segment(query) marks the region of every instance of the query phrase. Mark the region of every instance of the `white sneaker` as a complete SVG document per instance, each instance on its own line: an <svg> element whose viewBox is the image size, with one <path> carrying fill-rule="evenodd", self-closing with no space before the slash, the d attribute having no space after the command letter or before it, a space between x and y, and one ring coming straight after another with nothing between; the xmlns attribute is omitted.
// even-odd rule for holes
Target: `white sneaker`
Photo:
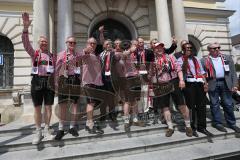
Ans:
<svg viewBox="0 0 240 160"><path fill-rule="evenodd" d="M129 125L130 121L128 116L124 116L122 117L125 124L128 123Z"/></svg>
<svg viewBox="0 0 240 160"><path fill-rule="evenodd" d="M134 124L135 123L139 122L138 121L138 120L135 116L133 119Z"/></svg>
<svg viewBox="0 0 240 160"><path fill-rule="evenodd" d="M41 142L42 138L43 138L41 129L38 130L37 129L33 139L32 144L39 144Z"/></svg>
<svg viewBox="0 0 240 160"><path fill-rule="evenodd" d="M44 138L46 138L46 140L52 140L56 137L53 135L53 131L50 129L46 127L44 129Z"/></svg>

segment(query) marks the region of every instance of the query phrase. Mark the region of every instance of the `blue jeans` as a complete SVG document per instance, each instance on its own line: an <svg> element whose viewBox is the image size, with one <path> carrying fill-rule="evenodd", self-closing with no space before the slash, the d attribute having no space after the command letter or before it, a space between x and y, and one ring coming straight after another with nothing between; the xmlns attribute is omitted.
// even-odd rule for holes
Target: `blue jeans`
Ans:
<svg viewBox="0 0 240 160"><path fill-rule="evenodd" d="M211 112L213 119L213 124L216 125L221 125L222 123L221 118L220 101L219 96L221 99L221 104L223 108L224 114L225 119L229 127L236 125L236 119L235 119L233 103L232 97L232 93L227 87L226 83L223 81L217 81L216 83L216 87L214 91L209 91L210 104Z"/></svg>

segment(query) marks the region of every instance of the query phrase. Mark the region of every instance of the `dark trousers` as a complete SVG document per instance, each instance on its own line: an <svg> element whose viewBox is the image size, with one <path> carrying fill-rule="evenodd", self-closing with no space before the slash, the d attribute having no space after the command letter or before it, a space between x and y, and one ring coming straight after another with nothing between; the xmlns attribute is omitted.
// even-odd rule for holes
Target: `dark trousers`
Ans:
<svg viewBox="0 0 240 160"><path fill-rule="evenodd" d="M107 77L104 81L104 83L103 90L105 91L104 98L105 102L104 100L104 105L102 105L100 109L101 115L101 116L105 116L107 111L106 110L107 105L109 108L109 113L114 113L115 109L115 95L114 90L112 84L112 82L110 78L108 80Z"/></svg>
<svg viewBox="0 0 240 160"><path fill-rule="evenodd" d="M191 126L193 130L199 129L197 130L206 129L206 107L207 99L205 91L204 93L203 83L199 82L186 82L186 87L183 92L185 97L186 103L189 108L191 112Z"/></svg>
<svg viewBox="0 0 240 160"><path fill-rule="evenodd" d="M234 114L234 110L232 97L232 93L228 88L225 82L226 81L217 81L216 87L214 91L210 91L208 92L209 94L211 111L213 119L213 124L216 125L221 125L222 123L222 116L220 106L220 102L219 97L221 98L222 108L223 106L224 116L226 121L229 127L235 126L236 124L236 119Z"/></svg>

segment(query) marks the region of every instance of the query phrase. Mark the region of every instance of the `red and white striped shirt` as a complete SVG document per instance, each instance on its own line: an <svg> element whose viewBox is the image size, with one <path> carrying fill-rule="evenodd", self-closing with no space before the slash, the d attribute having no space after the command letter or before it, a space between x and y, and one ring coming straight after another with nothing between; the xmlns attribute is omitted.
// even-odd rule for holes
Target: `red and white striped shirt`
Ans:
<svg viewBox="0 0 240 160"><path fill-rule="evenodd" d="M34 50L29 40L29 37L28 32L23 32L22 35L22 39L23 45L26 51L30 56L32 60L32 64L34 67L38 67L38 75L41 76L49 76L47 69L48 69L48 64L51 60L51 65L54 66L55 66L55 59L56 59L54 55L49 52L47 53L42 52L40 49L36 50ZM34 66L34 62L36 61L37 58L37 66ZM36 58L36 54L38 51L38 55Z"/></svg>

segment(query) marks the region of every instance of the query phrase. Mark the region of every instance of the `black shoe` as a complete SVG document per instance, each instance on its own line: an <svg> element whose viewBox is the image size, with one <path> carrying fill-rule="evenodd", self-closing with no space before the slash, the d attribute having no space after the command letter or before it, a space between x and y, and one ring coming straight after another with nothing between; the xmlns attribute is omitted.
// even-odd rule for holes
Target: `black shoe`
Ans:
<svg viewBox="0 0 240 160"><path fill-rule="evenodd" d="M240 128L234 125L234 126L229 127L237 133L240 133Z"/></svg>
<svg viewBox="0 0 240 160"><path fill-rule="evenodd" d="M219 131L223 132L227 132L226 128L222 125L215 125L214 128L215 128Z"/></svg>
<svg viewBox="0 0 240 160"><path fill-rule="evenodd" d="M93 127L91 130L88 126L85 126L85 130L88 131L89 134L96 134L96 132Z"/></svg>
<svg viewBox="0 0 240 160"><path fill-rule="evenodd" d="M109 114L109 117L112 122L117 122L117 117L116 113L113 112Z"/></svg>
<svg viewBox="0 0 240 160"><path fill-rule="evenodd" d="M64 135L64 131L62 130L58 130L56 135L54 139L58 141L60 141Z"/></svg>
<svg viewBox="0 0 240 160"><path fill-rule="evenodd" d="M104 134L104 132L99 125L97 126L93 126L94 129L95 127L95 129L98 135L99 134Z"/></svg>
<svg viewBox="0 0 240 160"><path fill-rule="evenodd" d="M197 131L206 135L209 137L213 137L214 135L212 133L205 129L198 129Z"/></svg>
<svg viewBox="0 0 240 160"><path fill-rule="evenodd" d="M167 123L165 119L162 119L161 122L161 124L166 124L167 126Z"/></svg>
<svg viewBox="0 0 240 160"><path fill-rule="evenodd" d="M91 129L87 126L85 126L85 130L88 131L89 134L104 134L104 131L99 128L100 127L93 126L93 128Z"/></svg>
<svg viewBox="0 0 240 160"><path fill-rule="evenodd" d="M105 122L106 120L106 116L101 116L99 119L100 122Z"/></svg>
<svg viewBox="0 0 240 160"><path fill-rule="evenodd" d="M69 128L69 133L73 135L71 136L78 137L79 136L78 132L76 128L71 128L70 130Z"/></svg>
<svg viewBox="0 0 240 160"><path fill-rule="evenodd" d="M199 137L198 132L197 134L196 130L193 130L193 131L192 135L196 137Z"/></svg>
<svg viewBox="0 0 240 160"><path fill-rule="evenodd" d="M155 117L152 124L154 124L152 125L158 124L158 119L156 118Z"/></svg>
<svg viewBox="0 0 240 160"><path fill-rule="evenodd" d="M125 133L126 132L130 132L130 124L129 123L125 123L124 126Z"/></svg>

